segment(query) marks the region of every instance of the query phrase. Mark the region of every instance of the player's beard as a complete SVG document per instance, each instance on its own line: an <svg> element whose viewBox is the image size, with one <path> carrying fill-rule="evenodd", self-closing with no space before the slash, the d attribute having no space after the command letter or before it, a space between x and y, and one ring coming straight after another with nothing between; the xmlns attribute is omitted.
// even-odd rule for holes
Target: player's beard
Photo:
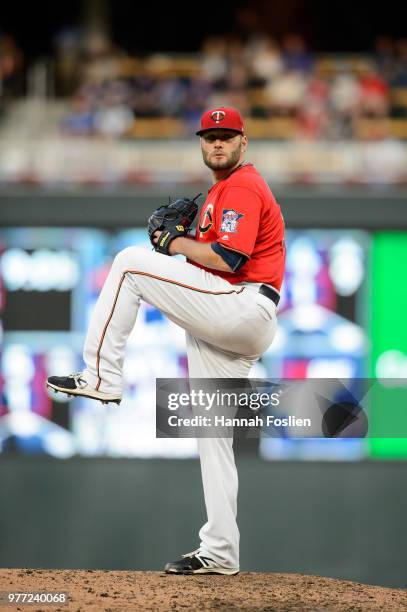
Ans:
<svg viewBox="0 0 407 612"><path fill-rule="evenodd" d="M203 158L205 165L214 171L221 170L225 170L230 169L237 165L239 161L241 154L242 145L239 143L234 150L227 155L223 150L222 153L226 157L222 159L214 159L210 158L208 153L202 150Z"/></svg>

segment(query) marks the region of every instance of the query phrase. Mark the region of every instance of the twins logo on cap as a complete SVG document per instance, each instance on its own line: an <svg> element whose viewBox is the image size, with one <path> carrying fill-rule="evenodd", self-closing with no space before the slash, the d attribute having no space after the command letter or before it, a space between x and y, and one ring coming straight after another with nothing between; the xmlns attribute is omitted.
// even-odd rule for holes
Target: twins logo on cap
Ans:
<svg viewBox="0 0 407 612"><path fill-rule="evenodd" d="M219 123L224 120L226 114L224 111L220 110L215 110L217 111L213 111L210 116L215 122L215 123Z"/></svg>
<svg viewBox="0 0 407 612"><path fill-rule="evenodd" d="M208 110L201 115L200 128L196 133L196 134L201 136L205 131L216 129L222 130L224 129L236 131L243 135L244 133L244 129L243 120L240 114L236 109L229 107L219 107L217 108Z"/></svg>

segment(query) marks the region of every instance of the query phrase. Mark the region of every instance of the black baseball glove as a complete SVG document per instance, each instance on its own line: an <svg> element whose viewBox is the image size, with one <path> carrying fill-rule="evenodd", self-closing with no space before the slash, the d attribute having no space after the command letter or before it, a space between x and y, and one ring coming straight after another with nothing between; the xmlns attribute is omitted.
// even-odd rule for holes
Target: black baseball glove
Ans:
<svg viewBox="0 0 407 612"><path fill-rule="evenodd" d="M167 205L161 206L153 212L148 221L148 232L150 240L156 252L169 255L169 245L174 238L187 235L196 216L198 210L198 206L195 201L202 194L198 194L193 200L186 198L179 199ZM157 230L162 232L157 243L153 243L154 234Z"/></svg>

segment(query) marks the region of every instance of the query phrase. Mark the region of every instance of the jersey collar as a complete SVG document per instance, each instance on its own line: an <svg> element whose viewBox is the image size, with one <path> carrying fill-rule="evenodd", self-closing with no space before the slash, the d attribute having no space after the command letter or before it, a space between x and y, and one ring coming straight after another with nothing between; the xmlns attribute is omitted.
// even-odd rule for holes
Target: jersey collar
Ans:
<svg viewBox="0 0 407 612"><path fill-rule="evenodd" d="M240 164L233 170L228 173L220 179L209 188L208 193L217 185L228 178L233 174L244 167L249 166L253 166L252 162L245 161Z"/></svg>

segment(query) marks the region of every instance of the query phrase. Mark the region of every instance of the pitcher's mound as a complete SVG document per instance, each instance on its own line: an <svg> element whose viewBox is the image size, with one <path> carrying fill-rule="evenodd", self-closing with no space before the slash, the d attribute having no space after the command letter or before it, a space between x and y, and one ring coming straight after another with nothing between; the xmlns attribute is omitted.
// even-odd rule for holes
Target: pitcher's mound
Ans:
<svg viewBox="0 0 407 612"><path fill-rule="evenodd" d="M0 606L0 610L43 610L111 612L123 610L145 611L178 610L270 611L327 612L372 611L396 612L407 611L407 591L403 589L394 589L371 586L347 581L297 574L243 573L233 577L212 575L182 576L151 572L83 570L51 570L5 569L0 571L0 591L14 593L31 593L39 591L49 593L68 592L70 605L17 605L12 608Z"/></svg>

